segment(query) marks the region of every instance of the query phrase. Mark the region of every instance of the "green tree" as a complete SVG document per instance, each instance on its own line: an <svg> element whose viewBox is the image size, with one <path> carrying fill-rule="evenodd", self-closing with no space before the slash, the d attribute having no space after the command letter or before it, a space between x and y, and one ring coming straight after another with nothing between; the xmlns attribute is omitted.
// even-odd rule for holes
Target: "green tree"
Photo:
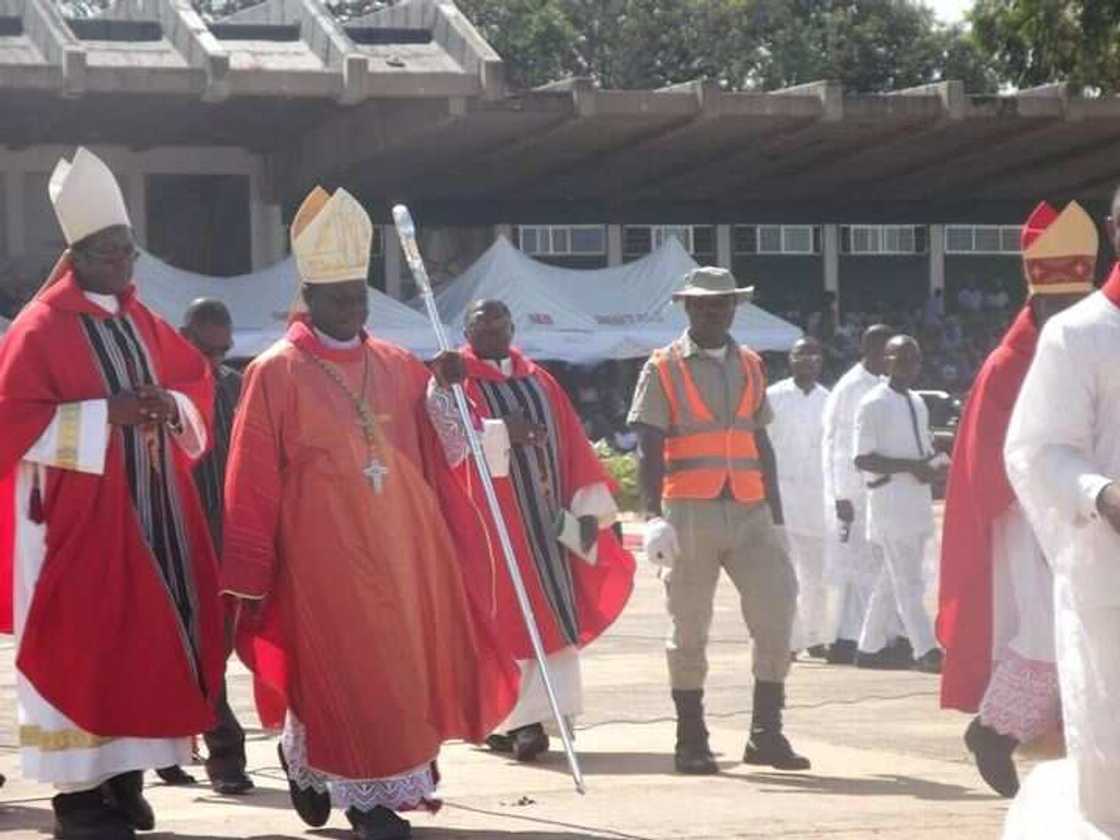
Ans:
<svg viewBox="0 0 1120 840"><path fill-rule="evenodd" d="M1112 0L978 0L970 16L977 43L992 56L1012 84L1021 87L1057 82L1067 82L1080 87L1096 88L1103 93L1120 92L1120 4Z"/></svg>

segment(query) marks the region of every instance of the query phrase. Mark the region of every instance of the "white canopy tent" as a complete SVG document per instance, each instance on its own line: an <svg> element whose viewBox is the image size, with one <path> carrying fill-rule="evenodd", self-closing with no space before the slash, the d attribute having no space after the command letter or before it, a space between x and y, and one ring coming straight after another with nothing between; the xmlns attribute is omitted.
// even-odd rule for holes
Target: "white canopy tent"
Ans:
<svg viewBox="0 0 1120 840"><path fill-rule="evenodd" d="M501 237L468 270L450 283L436 299L443 321L460 329L469 302L481 298L499 298L511 307L517 328L517 342L528 354L541 358L580 362L641 356L676 339L688 326L683 307L673 302L672 293L682 287L686 273L698 265L674 237L642 259L620 266L588 270L557 267L535 261ZM731 331L737 340L759 351L787 351L801 335L800 329L750 303L740 305Z"/></svg>
<svg viewBox="0 0 1120 840"><path fill-rule="evenodd" d="M223 301L230 310L234 324L234 346L231 356L251 357L265 350L285 333L290 309L296 294L299 282L294 258L289 258L259 272L232 277L218 277L196 274L173 267L145 252L137 262L134 275L141 298L150 308L174 325L178 325L189 304L198 297L212 297ZM371 290L370 311L367 327L374 336L403 346L423 357L433 356L437 351L435 336L427 319L407 306L376 290Z"/></svg>

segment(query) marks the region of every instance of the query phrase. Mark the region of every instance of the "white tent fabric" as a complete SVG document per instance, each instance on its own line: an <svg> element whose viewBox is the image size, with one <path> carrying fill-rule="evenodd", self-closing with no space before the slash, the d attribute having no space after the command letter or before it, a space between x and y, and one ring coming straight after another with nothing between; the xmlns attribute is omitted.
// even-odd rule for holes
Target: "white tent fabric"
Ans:
<svg viewBox="0 0 1120 840"><path fill-rule="evenodd" d="M685 274L697 264L674 237L644 258L620 266L589 270L556 267L533 260L501 236L489 250L441 292L436 301L443 321L460 328L469 302L483 297L504 300L513 312L517 328L517 344L534 357L576 362L643 356L677 338L688 324L682 305L672 302L672 293L682 287ZM801 335L800 329L752 304L741 305L731 331L737 340L757 350L787 351Z"/></svg>
<svg viewBox="0 0 1120 840"><path fill-rule="evenodd" d="M295 261L291 257L259 272L233 277L216 277L197 274L176 268L144 252L137 262L134 275L140 296L146 305L174 325L178 325L189 304L198 297L212 297L223 301L230 310L234 323L234 346L231 356L252 357L265 350L285 333L289 311L298 289L298 277ZM376 290L371 290L370 311L367 327L375 337L401 345L423 357L433 356L437 351L435 336L427 319L405 305Z"/></svg>

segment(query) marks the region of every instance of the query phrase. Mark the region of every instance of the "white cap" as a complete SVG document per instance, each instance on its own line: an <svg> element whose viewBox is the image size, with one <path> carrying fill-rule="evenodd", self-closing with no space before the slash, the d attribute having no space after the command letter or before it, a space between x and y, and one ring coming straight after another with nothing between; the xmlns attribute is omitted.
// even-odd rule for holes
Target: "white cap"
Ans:
<svg viewBox="0 0 1120 840"><path fill-rule="evenodd" d="M83 147L78 147L71 163L62 157L57 164L49 181L49 196L68 245L72 245L99 231L118 225L132 226L118 182L104 161Z"/></svg>
<svg viewBox="0 0 1120 840"><path fill-rule="evenodd" d="M302 203L291 225L291 245L302 281L309 284L326 284L367 279L373 231L372 222L363 207L352 195L339 187L332 196L320 187L316 187Z"/></svg>

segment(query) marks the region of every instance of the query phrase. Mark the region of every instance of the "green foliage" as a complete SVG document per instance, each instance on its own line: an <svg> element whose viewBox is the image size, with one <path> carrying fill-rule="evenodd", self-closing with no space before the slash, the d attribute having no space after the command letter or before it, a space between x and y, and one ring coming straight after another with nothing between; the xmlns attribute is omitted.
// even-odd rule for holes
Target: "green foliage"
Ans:
<svg viewBox="0 0 1120 840"><path fill-rule="evenodd" d="M594 446L596 452L608 473L618 486L616 500L620 510L635 512L641 509L638 477L637 460L633 455L616 453L604 442L600 442Z"/></svg>
<svg viewBox="0 0 1120 840"><path fill-rule="evenodd" d="M1120 4L1112 0L978 0L970 16L977 43L992 56L1009 82L1020 87L1057 82L1063 82L1109 94L1120 92Z"/></svg>

